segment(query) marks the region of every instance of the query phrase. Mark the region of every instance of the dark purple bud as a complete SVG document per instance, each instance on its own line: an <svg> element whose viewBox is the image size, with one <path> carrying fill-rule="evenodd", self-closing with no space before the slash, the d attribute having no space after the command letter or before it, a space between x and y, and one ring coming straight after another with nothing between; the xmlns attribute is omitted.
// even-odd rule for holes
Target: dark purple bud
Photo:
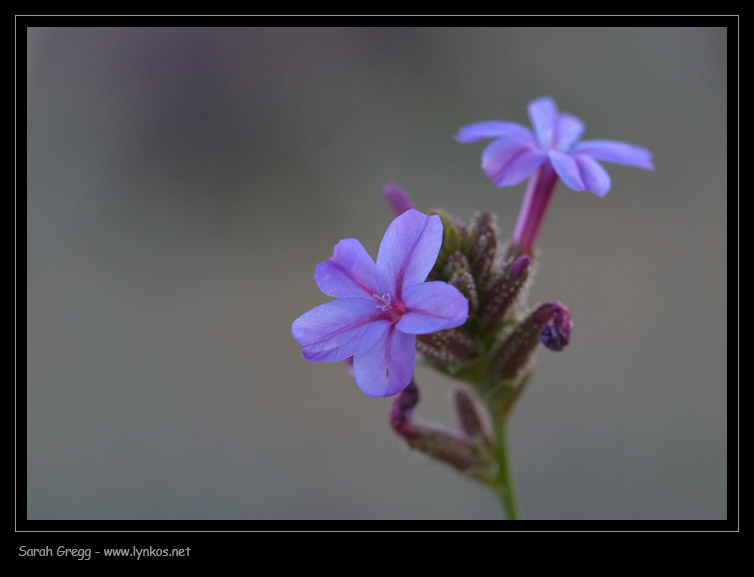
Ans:
<svg viewBox="0 0 754 577"><path fill-rule="evenodd" d="M443 365L450 363L454 363L474 358L479 351L473 338L461 328L456 328L425 335L417 335L417 351L436 364Z"/></svg>
<svg viewBox="0 0 754 577"><path fill-rule="evenodd" d="M467 258L463 253L456 251L448 257L448 261L446 265L445 272L447 278L452 278L455 273L470 272L471 268Z"/></svg>
<svg viewBox="0 0 754 577"><path fill-rule="evenodd" d="M453 397L456 412L461 429L470 439L480 438L489 441L490 437L489 431L476 403L471 395L465 389L459 388L454 390Z"/></svg>
<svg viewBox="0 0 754 577"><path fill-rule="evenodd" d="M392 184L387 184L383 189L383 194L388 203L396 215L397 216L410 209L417 208L416 206L406 192L399 186Z"/></svg>
<svg viewBox="0 0 754 577"><path fill-rule="evenodd" d="M527 254L519 257L503 272L494 279L488 287L480 305L480 316L485 328L491 328L503 319L510 310L525 283L531 260Z"/></svg>
<svg viewBox="0 0 754 577"><path fill-rule="evenodd" d="M479 286L483 286L486 282L492 270L496 258L498 246L498 230L495 216L491 213L485 211L481 211L475 214L473 222L473 234L471 259L472 271L474 279Z"/></svg>
<svg viewBox="0 0 754 577"><path fill-rule="evenodd" d="M418 433L413 426L411 419L413 411L419 401L419 392L413 380L412 380L408 386L400 393L396 397L393 402L390 413L390 425L400 435L408 439L416 437Z"/></svg>
<svg viewBox="0 0 754 577"><path fill-rule="evenodd" d="M499 379L517 379L525 374L537 344L540 327L527 319L520 323L493 354L491 365L491 373Z"/></svg>
<svg viewBox="0 0 754 577"><path fill-rule="evenodd" d="M517 379L525 374L537 344L541 342L548 348L552 350L562 350L568 343L572 326L569 312L561 303L557 302L543 304L539 307L518 325L493 355L492 364L492 371L495 376L502 379Z"/></svg>
<svg viewBox="0 0 754 577"><path fill-rule="evenodd" d="M456 360L467 360L476 356L478 352L476 343L472 337L460 327L459 328L449 329L435 334L440 336L450 354L454 356Z"/></svg>
<svg viewBox="0 0 754 577"><path fill-rule="evenodd" d="M414 437L404 437L409 447L421 452L438 461L443 462L457 470L469 474L474 477L486 480L485 473L490 466L488 455L481 456L473 442L437 425L421 423L416 425Z"/></svg>
<svg viewBox="0 0 754 577"><path fill-rule="evenodd" d="M573 326L568 309L558 302L542 305L535 313L537 322L541 324L539 339L542 344L548 348L555 351L563 350L569 343L571 332Z"/></svg>

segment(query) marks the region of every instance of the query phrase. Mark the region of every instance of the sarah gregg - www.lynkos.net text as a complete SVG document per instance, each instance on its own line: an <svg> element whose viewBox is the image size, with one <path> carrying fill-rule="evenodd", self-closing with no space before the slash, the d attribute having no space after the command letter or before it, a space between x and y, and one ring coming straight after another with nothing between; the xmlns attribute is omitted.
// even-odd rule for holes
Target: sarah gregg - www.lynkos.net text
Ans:
<svg viewBox="0 0 754 577"><path fill-rule="evenodd" d="M23 545L19 547L18 557L55 557L82 560L91 560L92 556L113 557L126 557L139 559L146 558L190 557L190 547L178 548L134 547L122 548L103 548L97 551L90 548L73 548L62 545L55 548L49 546L41 547L28 547Z"/></svg>

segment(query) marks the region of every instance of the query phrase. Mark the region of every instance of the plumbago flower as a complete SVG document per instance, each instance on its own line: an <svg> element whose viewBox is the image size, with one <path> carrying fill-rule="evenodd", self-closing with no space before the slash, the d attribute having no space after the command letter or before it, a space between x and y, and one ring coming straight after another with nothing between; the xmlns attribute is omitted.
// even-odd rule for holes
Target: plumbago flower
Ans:
<svg viewBox="0 0 754 577"><path fill-rule="evenodd" d="M300 344L303 355L307 360L317 362L336 362L353 358L353 374L360 389L371 397L389 396L401 392L412 380L416 346L416 336L454 328L464 324L468 316L468 301L455 287L440 281L424 282L436 262L443 238L443 225L439 215L428 216L411 207L391 222L381 242L376 263L357 239L343 239L335 246L333 256L315 267L315 281L322 292L338 299L316 307L299 317L292 325L292 335Z"/></svg>
<svg viewBox="0 0 754 577"><path fill-rule="evenodd" d="M575 116L559 112L554 100L548 96L531 101L527 110L535 131L514 122L490 121L473 123L460 128L455 139L466 144L493 137L482 153L482 168L498 187L515 185L531 177L513 235L513 250L524 255L532 250L548 204L558 178L568 187L574 190L587 190L603 198L612 185L609 176L598 160L632 166L649 170L653 169L651 151L638 146L611 140L593 140L579 141L586 125Z"/></svg>

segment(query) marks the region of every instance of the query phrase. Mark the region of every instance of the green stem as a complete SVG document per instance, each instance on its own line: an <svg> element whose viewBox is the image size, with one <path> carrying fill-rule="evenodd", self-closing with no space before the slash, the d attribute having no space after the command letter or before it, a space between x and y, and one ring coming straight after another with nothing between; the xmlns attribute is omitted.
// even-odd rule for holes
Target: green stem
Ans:
<svg viewBox="0 0 754 577"><path fill-rule="evenodd" d="M492 413L496 439L496 458L498 467L497 476L494 482L493 487L499 498L507 519L512 520L519 520L519 516L509 459L509 455L506 436L506 419L502 412L498 411L493 408Z"/></svg>

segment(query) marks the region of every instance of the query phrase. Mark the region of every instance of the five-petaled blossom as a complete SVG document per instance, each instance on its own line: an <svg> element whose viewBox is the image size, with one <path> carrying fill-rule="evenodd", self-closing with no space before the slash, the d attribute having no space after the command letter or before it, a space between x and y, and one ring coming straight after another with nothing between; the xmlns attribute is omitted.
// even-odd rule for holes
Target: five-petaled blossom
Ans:
<svg viewBox="0 0 754 577"><path fill-rule="evenodd" d="M455 287L443 282L424 282L435 263L442 243L443 226L439 215L428 216L411 208L393 220L381 241L376 264L357 239L343 239L335 246L333 256L316 267L315 280L322 292L337 299L314 308L297 319L292 326L292 335L300 343L303 356L308 360L318 362L337 362L353 357L353 374L360 389L369 396L391 396L401 391L411 383L415 358L416 335L432 333L462 325L468 317L468 301Z"/></svg>
<svg viewBox="0 0 754 577"><path fill-rule="evenodd" d="M591 191L601 197L607 193L611 184L609 175L598 160L653 170L651 152L643 147L610 140L579 140L585 128L584 122L574 116L559 112L554 100L548 96L531 101L527 111L535 131L514 122L492 121L478 122L464 126L457 132L456 141L467 143L493 138L482 153L482 168L498 187L515 185L532 176L513 235L514 244L523 254L531 251L551 195L559 177L570 189Z"/></svg>

